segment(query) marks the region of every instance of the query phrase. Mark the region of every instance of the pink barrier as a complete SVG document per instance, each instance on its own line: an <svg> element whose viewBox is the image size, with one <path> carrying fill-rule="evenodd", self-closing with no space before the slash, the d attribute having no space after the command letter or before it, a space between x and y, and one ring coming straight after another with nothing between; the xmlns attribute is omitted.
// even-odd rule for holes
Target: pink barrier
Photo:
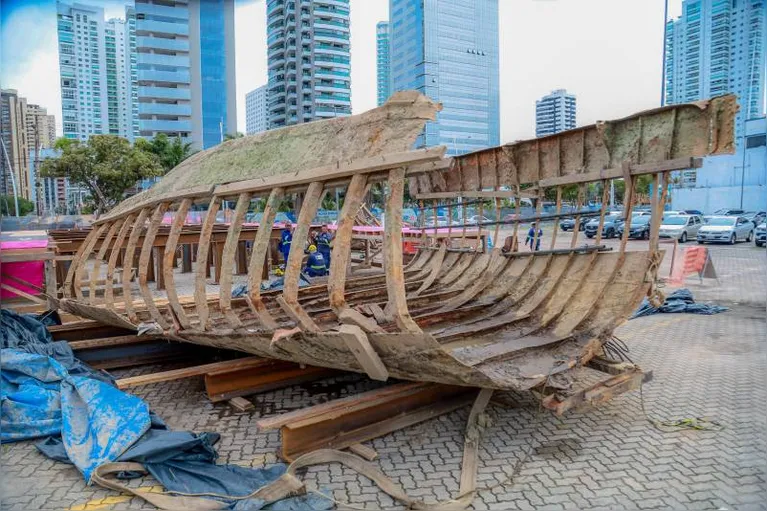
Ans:
<svg viewBox="0 0 767 511"><path fill-rule="evenodd" d="M20 284L10 279L3 279L2 274L8 275L25 281L39 288L43 288L44 276L44 261L26 261L24 262L14 262L2 263L0 278L0 282L19 289L27 293L34 295L38 294L37 290ZM25 239L10 239L0 240L0 250L20 250L40 248L46 248L48 245L47 237L43 239L32 237ZM0 289L0 300L5 299L18 297L19 295L5 289Z"/></svg>

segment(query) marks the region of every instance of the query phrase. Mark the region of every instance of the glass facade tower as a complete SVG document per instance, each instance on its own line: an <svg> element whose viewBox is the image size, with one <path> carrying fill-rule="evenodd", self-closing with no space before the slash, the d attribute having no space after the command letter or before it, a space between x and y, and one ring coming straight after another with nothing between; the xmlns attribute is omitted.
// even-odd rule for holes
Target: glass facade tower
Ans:
<svg viewBox="0 0 767 511"><path fill-rule="evenodd" d="M446 145L449 155L460 154L500 144L499 95L498 0L390 0L390 73L391 91L416 89L444 106L436 121L428 123L424 133L417 142L417 146Z"/></svg>
<svg viewBox="0 0 767 511"><path fill-rule="evenodd" d="M388 22L379 22L376 27L377 70L377 105L380 106L385 103L388 98L391 94L390 71L390 41L389 26Z"/></svg>
<svg viewBox="0 0 767 511"><path fill-rule="evenodd" d="M268 0L267 5L268 108L268 124L270 129L314 120L351 114L351 98L349 0Z"/></svg>
<svg viewBox="0 0 767 511"><path fill-rule="evenodd" d="M172 137L180 136L185 142L191 142L196 149L205 149L221 142L225 134L236 132L236 107L234 61L234 2L223 0L201 0L190 2L179 0L135 0L138 74L138 109L140 134L144 137L152 137L162 132Z"/></svg>
<svg viewBox="0 0 767 511"><path fill-rule="evenodd" d="M767 72L767 2L763 0L683 0L681 18L667 22L665 66L665 103L670 104L693 101L732 92L738 95L740 107L736 124L736 137L739 141L743 137L745 121L765 115L765 83Z"/></svg>

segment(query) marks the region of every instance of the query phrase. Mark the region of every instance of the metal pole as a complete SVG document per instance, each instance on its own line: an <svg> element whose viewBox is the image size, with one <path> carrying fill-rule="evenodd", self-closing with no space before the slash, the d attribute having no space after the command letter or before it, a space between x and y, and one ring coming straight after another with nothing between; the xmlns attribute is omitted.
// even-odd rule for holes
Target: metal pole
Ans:
<svg viewBox="0 0 767 511"><path fill-rule="evenodd" d="M743 158L742 157L741 176L741 180L740 203L740 209L743 209L744 197L744 182L745 178L746 158L746 147L745 126L744 128L744 132L742 144Z"/></svg>
<svg viewBox="0 0 767 511"><path fill-rule="evenodd" d="M2 137L0 137L0 143L2 143L3 151L5 155L6 162L10 171L9 173L11 177L12 186L14 195L15 214L16 218L20 216L18 197L18 191L13 168L10 161L5 143Z"/></svg>

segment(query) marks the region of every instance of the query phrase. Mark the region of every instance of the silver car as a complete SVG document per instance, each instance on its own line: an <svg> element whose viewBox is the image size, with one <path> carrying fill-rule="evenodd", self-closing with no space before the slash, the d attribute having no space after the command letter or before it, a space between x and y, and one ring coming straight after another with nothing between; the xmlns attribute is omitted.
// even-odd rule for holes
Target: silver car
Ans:
<svg viewBox="0 0 767 511"><path fill-rule="evenodd" d="M749 242L753 239L754 231L754 225L751 221L739 216L712 216L699 230L697 236L698 243L712 242L727 243L734 244L738 241L744 240Z"/></svg>
<svg viewBox="0 0 767 511"><path fill-rule="evenodd" d="M698 215L672 215L664 214L658 235L662 238L675 238L684 244L688 239L695 239L700 229L704 224L703 219Z"/></svg>

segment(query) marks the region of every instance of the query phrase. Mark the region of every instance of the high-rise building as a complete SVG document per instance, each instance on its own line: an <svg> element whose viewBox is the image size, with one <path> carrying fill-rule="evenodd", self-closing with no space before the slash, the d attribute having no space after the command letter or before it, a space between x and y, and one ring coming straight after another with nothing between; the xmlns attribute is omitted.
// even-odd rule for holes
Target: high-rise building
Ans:
<svg viewBox="0 0 767 511"><path fill-rule="evenodd" d="M351 100L349 0L271 0L267 3L268 89L268 124L270 129L314 120L351 114Z"/></svg>
<svg viewBox="0 0 767 511"><path fill-rule="evenodd" d="M135 76L135 35L133 31L135 15L131 6L125 6L126 21L119 19L104 20L104 10L97 6L57 1L57 7L60 80L61 84L63 133L65 137L83 141L93 134L113 134L132 140L139 134L136 115Z"/></svg>
<svg viewBox="0 0 767 511"><path fill-rule="evenodd" d="M162 132L172 137L179 136L200 150L222 142L225 134L236 132L236 102L234 48L234 2L227 0L202 0L190 2L183 0L135 0L139 128L141 136L151 137Z"/></svg>
<svg viewBox="0 0 767 511"><path fill-rule="evenodd" d="M135 83L132 79L136 71L136 61L135 52L131 54L131 37L135 48L135 35L132 31L133 25L121 19L110 19L105 24L105 56L108 133L125 137L132 141L139 135L138 120L134 113L137 109L137 98L134 91ZM126 18L132 14L133 8L126 7Z"/></svg>
<svg viewBox="0 0 767 511"><path fill-rule="evenodd" d="M499 55L498 0L447 0L414 2L410 0L390 0L390 20L391 92L414 88L444 106L436 121L427 123L425 133L416 141L417 146L446 145L450 155L461 154L499 144L500 134L499 107Z"/></svg>
<svg viewBox="0 0 767 511"><path fill-rule="evenodd" d="M380 106L384 104L391 94L390 71L390 43L389 22L379 22L376 27L377 70L377 105Z"/></svg>
<svg viewBox="0 0 767 511"><path fill-rule="evenodd" d="M250 91L246 95L246 134L250 135L268 130L267 119L267 84Z"/></svg>
<svg viewBox="0 0 767 511"><path fill-rule="evenodd" d="M30 195L29 162L29 148L27 136L26 99L20 96L15 89L2 89L0 93L0 165L2 181L0 189L0 193L7 195L17 193L19 197L29 199Z"/></svg>
<svg viewBox="0 0 767 511"><path fill-rule="evenodd" d="M46 109L36 104L27 104L26 113L27 141L30 151L34 150L37 145L40 149L47 148L51 148L55 145L56 135L55 115L48 115Z"/></svg>
<svg viewBox="0 0 767 511"><path fill-rule="evenodd" d="M540 137L549 135L576 128L576 98L573 94L568 94L565 89L559 89L553 91L536 102L536 137Z"/></svg>
<svg viewBox="0 0 767 511"><path fill-rule="evenodd" d="M57 2L59 61L62 102L63 137L85 141L90 135L108 133L109 125L108 113L104 13L102 8L84 4Z"/></svg>
<svg viewBox="0 0 767 511"><path fill-rule="evenodd" d="M683 0L681 18L667 22L665 66L665 103L669 104L693 101L732 92L738 95L740 107L736 124L736 136L739 145L744 133L744 124L747 119L757 118L765 114L765 83L767 71L766 57L767 47L767 2L763 0Z"/></svg>

